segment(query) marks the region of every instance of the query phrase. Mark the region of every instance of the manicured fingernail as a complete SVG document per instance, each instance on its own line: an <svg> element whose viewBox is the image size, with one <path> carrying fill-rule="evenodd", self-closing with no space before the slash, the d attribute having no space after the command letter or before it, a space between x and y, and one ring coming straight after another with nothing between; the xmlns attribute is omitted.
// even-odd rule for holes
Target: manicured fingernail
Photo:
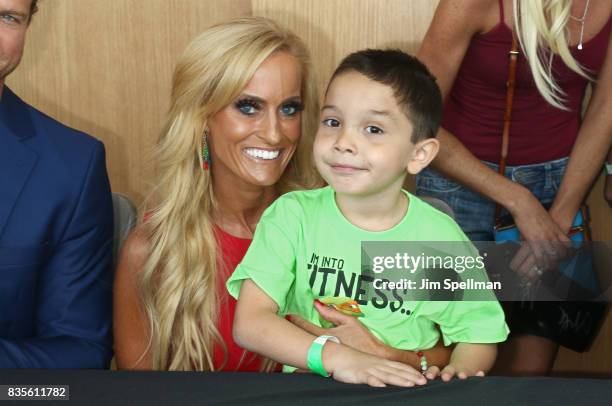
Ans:
<svg viewBox="0 0 612 406"><path fill-rule="evenodd" d="M314 303L319 305L324 306L324 304L318 299L314 299Z"/></svg>

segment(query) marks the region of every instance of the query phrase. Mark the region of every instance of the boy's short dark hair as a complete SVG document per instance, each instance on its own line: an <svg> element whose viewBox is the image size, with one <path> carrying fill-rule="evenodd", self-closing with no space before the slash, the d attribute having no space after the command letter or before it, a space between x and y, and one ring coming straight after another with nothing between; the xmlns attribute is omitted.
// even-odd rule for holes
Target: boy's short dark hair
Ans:
<svg viewBox="0 0 612 406"><path fill-rule="evenodd" d="M414 57L396 49L367 49L350 54L344 58L333 74L331 80L343 73L350 71L355 71L362 74L372 80L389 86L393 89L396 101L407 117L413 123L413 133L410 141L415 143L423 139L435 137L441 120L443 105L440 89L436 83L436 79L420 61Z"/></svg>

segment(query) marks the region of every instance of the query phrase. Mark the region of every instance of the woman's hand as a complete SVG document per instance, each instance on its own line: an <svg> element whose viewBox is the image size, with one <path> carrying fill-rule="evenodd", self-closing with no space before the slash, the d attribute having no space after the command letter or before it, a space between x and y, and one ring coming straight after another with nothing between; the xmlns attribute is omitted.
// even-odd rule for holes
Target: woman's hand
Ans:
<svg viewBox="0 0 612 406"><path fill-rule="evenodd" d="M336 326L329 328L323 328L311 323L296 315L290 315L289 319L292 323L306 331L316 336L327 335L337 336L341 343L359 351L380 357L386 358L385 344L375 337L356 317L343 314L333 308L315 301L314 305L316 309L323 318Z"/></svg>
<svg viewBox="0 0 612 406"><path fill-rule="evenodd" d="M523 188L523 196L519 199L516 207L509 209L520 232L521 238L525 241L511 262L509 266L525 280L533 280L541 276L543 272L553 267L559 260L567 255L571 249L569 238L551 215L531 192Z"/></svg>

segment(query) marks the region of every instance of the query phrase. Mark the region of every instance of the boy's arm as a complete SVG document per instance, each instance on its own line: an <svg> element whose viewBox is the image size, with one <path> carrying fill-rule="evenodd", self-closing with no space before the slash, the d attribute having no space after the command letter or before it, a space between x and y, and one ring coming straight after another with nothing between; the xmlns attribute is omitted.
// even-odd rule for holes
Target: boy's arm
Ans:
<svg viewBox="0 0 612 406"><path fill-rule="evenodd" d="M449 360L452 353L452 347L445 347L442 339L440 339L436 346L430 349L422 351L427 361L428 368L435 367L442 367L449 364ZM407 364L419 369L421 365L420 357L413 351L401 350L382 344L384 353L383 357L387 359Z"/></svg>
<svg viewBox="0 0 612 406"><path fill-rule="evenodd" d="M233 338L238 345L246 349L263 355L281 363L307 369L307 351L315 337L292 326L277 315L278 305L251 280L247 279L242 282L233 324ZM326 343L323 351L324 357L327 353L331 343ZM323 363L327 367L326 358Z"/></svg>
<svg viewBox="0 0 612 406"><path fill-rule="evenodd" d="M356 318L342 313L328 306L322 305L315 302L314 307L324 319L336 326L329 328L320 327L298 316L290 315L291 322L302 329L317 336L322 335L330 335L338 337L342 343L357 350L393 361L401 362L419 370L421 367L420 358L415 351L403 350L388 346L378 339ZM451 347L445 347L442 338L435 347L423 351L429 366L437 366L441 368L449 364L451 353Z"/></svg>
<svg viewBox="0 0 612 406"><path fill-rule="evenodd" d="M491 368L497 356L497 343L506 341L509 331L505 321L504 313L498 302L490 301L464 301L462 302L448 302L444 311L432 313L435 322L437 322L443 335L445 343L457 343L452 353L449 364L440 371L437 367L433 367L426 375L428 379L433 379L440 374L444 382L451 380L455 376L464 379L471 376L484 376Z"/></svg>
<svg viewBox="0 0 612 406"><path fill-rule="evenodd" d="M251 280L246 278L241 286L233 327L233 336L237 344L244 348L270 358L278 362L308 370L307 353L315 337L277 315L278 305ZM372 386L385 386L389 384L400 386L412 386L425 383L424 377L412 368L404 364L383 359L354 350L347 346L328 341L324 346L322 353L322 362L325 369L337 380L349 383L366 383Z"/></svg>

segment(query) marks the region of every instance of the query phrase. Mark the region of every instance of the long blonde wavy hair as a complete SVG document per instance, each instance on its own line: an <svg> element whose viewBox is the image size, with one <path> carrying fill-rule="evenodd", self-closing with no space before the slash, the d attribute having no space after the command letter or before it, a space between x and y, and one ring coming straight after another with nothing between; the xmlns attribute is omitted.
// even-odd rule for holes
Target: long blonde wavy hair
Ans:
<svg viewBox="0 0 612 406"><path fill-rule="evenodd" d="M214 370L214 344L221 345L228 352L216 327L219 308L217 272L222 263L215 235L213 214L217 208L211 175L214 171L214 162L210 171L202 170L200 153L203 134L209 118L232 102L240 94L262 62L273 53L279 51L288 52L300 62L302 78L301 96L304 106L301 118L301 134L296 151L278 184L279 194L288 190L314 187L320 183L312 161L312 144L317 125L319 100L309 53L303 42L291 32L264 18L242 18L210 27L190 43L178 61L173 78L169 113L154 154L157 170L156 187L145 209L148 215L143 226L149 245L149 256L139 280L141 299L151 328L149 347L153 370Z"/></svg>
<svg viewBox="0 0 612 406"><path fill-rule="evenodd" d="M560 109L567 110L565 103L565 94L554 78L552 70L552 59L554 54L558 54L561 59L572 71L589 80L593 80L571 54L568 45L569 34L568 25L570 19L572 0L513 0L513 5L515 32L528 62L537 88L544 99L553 106Z"/></svg>

